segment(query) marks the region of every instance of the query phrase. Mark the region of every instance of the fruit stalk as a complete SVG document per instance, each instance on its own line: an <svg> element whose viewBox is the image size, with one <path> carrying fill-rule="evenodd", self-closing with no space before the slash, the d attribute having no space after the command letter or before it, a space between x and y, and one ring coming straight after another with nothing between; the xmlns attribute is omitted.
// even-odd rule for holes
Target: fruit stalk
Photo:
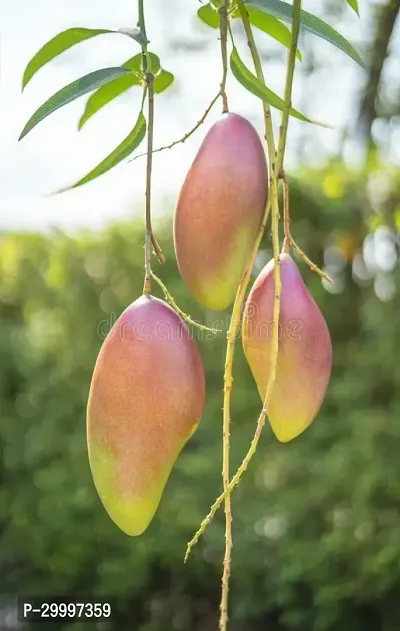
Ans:
<svg viewBox="0 0 400 631"><path fill-rule="evenodd" d="M225 548L223 566L219 627L220 631L226 631L228 622L228 605L229 583L231 569L232 541L232 524L231 501L230 494L225 497L224 509L225 515ZM227 369L228 358L233 354L234 340L229 339L228 335L227 346L227 353L225 367L224 379L223 426L222 471L223 489L225 490L229 484L230 472L229 468L230 454L230 412L229 407L230 393L232 386L232 376ZM220 20L220 32L222 67L222 78L220 86L220 90L222 101L222 109L224 113L229 111L228 102L226 91L226 83L228 67L227 57L228 12L229 0L224 0L219 10ZM225 404L227 399L228 405Z"/></svg>
<svg viewBox="0 0 400 631"><path fill-rule="evenodd" d="M151 214L151 183L153 138L154 116L154 105L153 74L150 72L146 72L146 78L148 105L148 120L147 145L146 187L145 196L146 201L145 210L145 277L143 293L149 295L151 290L151 253L152 237Z"/></svg>
<svg viewBox="0 0 400 631"><path fill-rule="evenodd" d="M289 202L289 188L285 173L282 168L281 172L281 176L283 187L283 214L284 236L284 240L282 248L281 253L289 253L290 246L291 242L290 227Z"/></svg>
<svg viewBox="0 0 400 631"><path fill-rule="evenodd" d="M193 127L185 134L180 138L167 145L153 149L153 154L170 149L181 143L184 143L205 121L209 113L214 105L221 96L221 87L217 94L213 98L209 104L201 117ZM127 162L132 162L142 157L148 156L146 151L135 156Z"/></svg>
<svg viewBox="0 0 400 631"><path fill-rule="evenodd" d="M284 232L285 239L282 249L282 253L284 252L289 253L290 246L302 260L308 265L310 269L331 284L333 280L314 263L309 258L297 244L291 234L290 229L289 195L289 187L285 172L282 168L280 174L280 178L282 181L283 186Z"/></svg>
<svg viewBox="0 0 400 631"><path fill-rule="evenodd" d="M284 93L284 106L282 111L276 165L276 172L283 183L284 226L284 234L285 238L283 246L282 252L288 252L290 246L294 249L296 253L310 268L313 271L330 283L332 283L331 278L309 259L306 254L302 251L293 238L290 232L289 193L289 188L283 166L289 118L289 112L292 105L291 98L295 63L300 24L301 4L301 0L294 0L293 5L292 38L290 47Z"/></svg>
<svg viewBox="0 0 400 631"><path fill-rule="evenodd" d="M228 102L226 91L226 82L228 69L227 52L228 14L229 0L223 0L220 9L219 7L220 27L221 57L222 59L222 78L220 86L220 90L223 106L223 113L227 112L229 111Z"/></svg>
<svg viewBox="0 0 400 631"><path fill-rule="evenodd" d="M269 378L262 410L258 419L255 433L249 449L236 474L238 480L247 467L256 450L257 446L266 418L267 410L275 379L279 342L279 323L281 288L280 268L279 217L278 190L278 175L280 167L277 163L277 155L275 148L273 129L270 109L268 105L264 103L265 132L270 165L271 226L274 266L274 281L275 293L274 297ZM238 3L240 13L258 80L265 85L265 80L260 59L253 35L246 8L242 3ZM285 94L285 98L290 102L291 98L291 82L287 83L289 87ZM290 59L289 57L287 74L291 74L293 80L293 69L289 71ZM281 148L281 156L283 159L284 142ZM297 39L294 46L296 52ZM291 109L286 105L287 112Z"/></svg>
<svg viewBox="0 0 400 631"><path fill-rule="evenodd" d="M153 233L151 223L151 178L152 168L153 146L154 112L154 94L153 83L154 77L151 71L147 47L148 42L147 38L144 11L143 0L138 0L138 26L142 34L144 41L142 45L142 71L146 78L145 89L145 96L147 93L148 107L147 155L145 203L145 277L143 293L147 295L150 294L151 282L151 246L152 246L159 262L164 264L165 260L164 255Z"/></svg>
<svg viewBox="0 0 400 631"><path fill-rule="evenodd" d="M200 330L205 331L215 334L220 333L220 329L212 328L206 326L199 323L192 319L189 315L182 311L172 297L164 283L151 271L151 276L154 281L159 285L162 290L167 301L183 320L187 322L188 324L197 328Z"/></svg>
<svg viewBox="0 0 400 631"><path fill-rule="evenodd" d="M283 165L289 119L289 112L292 105L292 89L298 38L299 34L301 5L301 0L293 0L292 24L291 45L290 45L284 91L284 106L282 112L280 127L276 161L276 172L279 178Z"/></svg>
<svg viewBox="0 0 400 631"><path fill-rule="evenodd" d="M286 78L284 92L284 105L281 120L276 165L276 172L283 183L284 226L284 234L285 238L282 251L286 253L291 245L299 257L303 259L308 266L322 278L331 283L331 278L309 259L305 253L301 250L291 235L290 230L289 197L289 187L283 167L285 149L289 119L289 112L292 105L291 98L295 63L300 24L301 4L301 0L294 0L293 5L292 37L290 46Z"/></svg>
<svg viewBox="0 0 400 631"><path fill-rule="evenodd" d="M242 280L239 286L232 312L232 318L228 333L226 375L232 379L232 368L234 349L234 342L240 323L240 316L246 289L267 221L270 205L272 206L272 229L274 260L279 263L274 265L275 293L271 351L271 369L270 376L266 391L265 401L257 422L256 430L249 449L239 468L228 485L214 503L192 539L188 544L185 557L186 561L192 549L212 519L227 495L229 495L246 469L256 449L266 418L266 409L270 398L275 377L278 349L278 333L280 294L279 249L278 221L279 215L277 192L277 179L276 175L282 169L282 163L275 164L276 155L275 151L270 110L267 104L263 102L265 129L265 137L267 142L271 173L270 180L270 193L264 218ZM238 1L238 6L247 38L257 77L265 85L263 71L246 10L242 3ZM285 102L291 103L291 89L297 44L297 39L299 28L295 26L294 21L299 21L300 10L293 13L292 38L296 36L295 42L292 43L288 62L287 74L291 77L291 81L286 81ZM281 146L279 159L283 161L286 139L286 134L281 133L280 140ZM229 416L230 398L230 390L224 400L224 414L226 405ZM283 122L280 129L287 128L287 122ZM229 340L233 340L233 346L229 345ZM290 104L285 109L289 112ZM300 5L302 1L294 0Z"/></svg>

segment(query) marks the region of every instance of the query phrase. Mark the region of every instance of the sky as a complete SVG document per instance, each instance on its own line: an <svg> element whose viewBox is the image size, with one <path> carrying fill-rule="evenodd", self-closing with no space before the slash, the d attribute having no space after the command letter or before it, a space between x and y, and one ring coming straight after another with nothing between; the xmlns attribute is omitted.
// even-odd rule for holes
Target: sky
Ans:
<svg viewBox="0 0 400 631"><path fill-rule="evenodd" d="M114 219L139 212L144 198L145 158L123 164L91 183L77 189L57 195L51 193L76 181L102 160L130 132L140 106L141 90L134 88L96 114L81 131L76 130L87 96L59 110L37 126L26 138L18 143L18 137L24 125L35 109L60 88L87 73L103 67L121 64L140 50L136 43L121 35L102 35L73 47L40 70L21 93L21 80L26 64L42 45L59 32L74 26L97 28L118 28L137 25L136 3L128 0L73 0L56 4L51 0L0 0L0 229L97 228ZM199 0L153 0L145 5L148 36L151 50L159 55L163 67L175 74L174 86L157 97L155 107L155 146L161 146L181 137L196 123L217 91L221 75L218 33L204 26L196 16ZM325 42L313 39L313 54L326 60L325 70L317 73L305 84L299 71L294 83L293 104L309 117L329 123L334 130L312 126L312 137L304 142L304 155L311 164L320 164L326 152L334 151L343 127L351 118L356 98L364 79L362 71L340 51ZM153 181L153 215L171 212L179 188L207 129L221 114L219 101L202 127L186 142L154 156ZM227 81L230 109L248 117L262 135L262 104L231 77ZM335 27L362 52L370 27L370 16L365 4L360 19L348 8ZM286 167L296 166L296 149L304 136L304 127L310 125L291 119ZM276 92L283 94L284 68L284 58L269 62L266 71L268 85ZM262 50L277 52L280 46L258 31L257 40ZM321 16L321 0L304 0L302 8ZM239 39L238 44L242 59L251 67L244 39ZM309 37L300 39L306 65ZM176 45L183 40L193 45L189 50ZM144 143L138 151L144 151Z"/></svg>

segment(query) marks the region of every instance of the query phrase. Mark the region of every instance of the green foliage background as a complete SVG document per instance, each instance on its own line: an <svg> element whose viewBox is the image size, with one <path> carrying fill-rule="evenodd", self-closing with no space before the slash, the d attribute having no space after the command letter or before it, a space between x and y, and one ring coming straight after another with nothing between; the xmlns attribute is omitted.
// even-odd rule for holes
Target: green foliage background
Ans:
<svg viewBox="0 0 400 631"><path fill-rule="evenodd" d="M186 545L221 488L221 395L225 342L224 332L216 338L194 331L205 365L207 384L206 412L199 429L178 460L152 524L142 537L130 539L118 530L105 513L93 487L86 454L85 409L92 369L104 336L123 309L141 293L143 282L143 223L118 223L98 235L83 233L73 238L57 232L51 235L3 235L0 246L0 448L0 591L5 602L16 594L116 596L118 611L112 624L98 628L139 631L211 631L217 628L224 522L221 510L184 567L183 560ZM364 181L332 164L328 170L305 174L292 185L292 232L311 258L321 265L325 248L335 243L342 253L341 293L330 294L302 263L298 264L331 329L334 352L333 375L322 410L312 427L291 444L278 444L267 425L256 455L233 497L233 547L231 631L398 631L400 627L400 432L399 293L386 303L375 296L372 279L361 286L352 279L351 264L367 233L385 221L396 232L395 217L375 214L366 201ZM232 425L232 471L248 449L261 403L238 342L235 360ZM179 280L172 249L171 228L168 221L157 230L169 262L157 271L182 309L209 325L222 318L225 333L229 315L203 313ZM392 275L398 288L400 277L397 265ZM269 248L269 234L263 246Z"/></svg>

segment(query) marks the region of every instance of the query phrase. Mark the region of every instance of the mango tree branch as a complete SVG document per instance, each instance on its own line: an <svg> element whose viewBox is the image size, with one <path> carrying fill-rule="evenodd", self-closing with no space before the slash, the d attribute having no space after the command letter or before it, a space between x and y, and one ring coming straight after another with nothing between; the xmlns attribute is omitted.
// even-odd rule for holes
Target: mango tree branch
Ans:
<svg viewBox="0 0 400 631"><path fill-rule="evenodd" d="M152 231L151 240L153 247L153 249L158 261L160 264L164 264L166 261L165 255L164 255L158 242L155 236Z"/></svg>
<svg viewBox="0 0 400 631"><path fill-rule="evenodd" d="M219 7L220 27L220 34L221 50L222 66L223 72L220 87L220 94L222 98L223 108L223 113L227 112L229 111L226 90L226 83L228 67L227 45L228 23L228 9L230 0L223 0L220 9Z"/></svg>
<svg viewBox="0 0 400 631"><path fill-rule="evenodd" d="M289 112L292 105L292 90L297 47L299 32L301 8L301 0L293 0L293 14L291 43L289 52L284 93L284 107L282 113L276 163L276 172L283 183L284 228L284 235L285 237L282 252L287 252L290 245L309 267L321 277L331 283L330 277L308 258L306 254L302 251L293 238L290 231L289 192L289 188L285 173L283 169L284 157L289 119Z"/></svg>
<svg viewBox="0 0 400 631"><path fill-rule="evenodd" d="M153 149L153 154L172 148L178 144L183 143L205 122L206 118L214 105L217 101L221 95L221 91L219 90L206 109L202 116L198 121L193 128L182 137L177 140L166 146L160 147L154 150ZM132 162L139 158L146 156L148 152L144 152L135 156L127 162Z"/></svg>
<svg viewBox="0 0 400 631"><path fill-rule="evenodd" d="M250 279L251 274L268 218L272 202L272 196L270 191L263 220L258 233L254 247L247 263L243 277L236 294L228 335L224 383L232 385L232 372L235 342L240 325L242 309L245 295ZM214 516L221 504L237 483L245 470L254 453L263 424L258 423L256 433L249 450L241 465L224 491L217 499L192 539L188 544L184 560L186 562L192 549ZM268 147L268 153L273 162L275 158L275 150L273 140L273 132L270 113L268 104L263 103L265 131L266 136L269 140ZM250 49L255 58L254 64L258 78L264 81L261 65L255 45L251 30L246 27L247 12L239 5L245 13L244 23ZM224 416L230 417L230 403L231 387L224 390Z"/></svg>
<svg viewBox="0 0 400 631"><path fill-rule="evenodd" d="M152 72L146 72L146 82L148 90L148 120L147 143L147 157L146 180L146 191L145 195L146 199L145 218L145 277L143 293L147 295L151 292L151 253L152 237L151 214L151 182L152 160L153 135L154 115L154 105L153 76Z"/></svg>
<svg viewBox="0 0 400 631"><path fill-rule="evenodd" d="M151 179L152 165L153 143L154 117L154 88L153 86L154 76L151 71L150 60L147 47L148 43L145 20L143 0L138 0L138 25L144 40L142 47L142 72L145 78L145 96L147 93L148 104L147 155L145 205L145 277L143 293L147 295L151 292L151 246L152 246L159 262L164 264L165 258L156 238L153 234L151 222Z"/></svg>
<svg viewBox="0 0 400 631"><path fill-rule="evenodd" d="M262 226L236 297L233 314L237 314L237 321L232 317L231 326L236 336L240 321L240 314L245 292L249 281L251 272L266 223L270 204L272 208L272 237L274 261L274 278L275 292L273 310L273 324L270 363L270 372L265 394L264 403L257 422L256 430L249 449L239 468L222 494L217 499L192 540L188 544L185 557L186 562L192 548L196 543L226 497L239 481L256 450L265 421L275 379L278 350L278 341L281 285L280 274L278 220L279 222L279 211L277 190L278 180L277 176L282 166L286 140L287 122L281 125L279 171L277 171L276 157L270 111L268 105L264 103L265 138L267 142L270 167L270 192L269 201ZM262 68L249 21L247 12L241 1L237 5L241 15L258 80L265 84ZM290 108L291 87L286 92L285 97L290 102L285 105L288 113ZM292 24L292 34L298 32L299 25ZM297 39L290 49L296 53ZM288 69L288 73L293 81L293 69ZM299 20L299 10L295 14ZM233 359L233 346L231 353Z"/></svg>
<svg viewBox="0 0 400 631"><path fill-rule="evenodd" d="M290 228L289 202L289 188L285 173L283 169L281 169L281 177L283 184L283 213L284 235L284 240L281 253L288 253L289 251L291 241Z"/></svg>
<svg viewBox="0 0 400 631"><path fill-rule="evenodd" d="M332 281L329 276L320 269L317 265L313 263L299 247L292 237L290 230L289 191L289 187L283 167L285 149L289 119L289 112L292 105L291 98L297 47L300 23L301 5L301 0L294 0L293 5L293 15L291 45L290 46L284 92L284 107L282 113L276 163L276 171L283 183L284 230L284 241L282 252L288 252L290 245L295 250L299 257L303 259L308 266L321 277L331 283Z"/></svg>
<svg viewBox="0 0 400 631"><path fill-rule="evenodd" d="M206 326L199 323L194 320L187 314L181 310L169 292L167 288L160 278L156 276L152 271L151 276L154 281L159 285L162 290L167 301L180 316L184 320L189 324L199 329L200 330L209 332L215 334L219 333L221 331L220 329L212 328Z"/></svg>
<svg viewBox="0 0 400 631"><path fill-rule="evenodd" d="M308 257L298 245L293 238L290 231L289 193L289 187L284 170L281 168L281 178L283 185L284 231L284 242L282 252L288 252L290 247L294 249L297 255L309 266L311 270L330 283L332 283L332 279L315 264Z"/></svg>
<svg viewBox="0 0 400 631"><path fill-rule="evenodd" d="M276 173L279 175L283 165L289 119L289 112L292 105L292 89L296 56L300 22L301 4L301 0L293 0L292 26L291 43L289 51L285 84L284 93L284 105L281 118L280 130L277 153L276 164Z"/></svg>
<svg viewBox="0 0 400 631"><path fill-rule="evenodd" d="M235 340L227 333L227 347L224 377L224 388L222 440L223 445L222 462L222 477L224 490L228 487L230 475L229 465L230 455L230 394L232 387L232 364ZM232 527L231 498L228 494L225 499L225 553L224 553L219 627L219 631L226 631L228 620L228 605L229 583L231 568L232 534ZM226 85L228 66L227 41L228 31L228 14L229 0L224 0L219 8L220 24L220 33L222 68L222 77L220 87L220 91L222 99L222 110L224 114L229 111L226 89Z"/></svg>
<svg viewBox="0 0 400 631"><path fill-rule="evenodd" d="M270 208L270 198L267 204L262 222L259 229L252 253L247 263L243 277L237 291L233 308L230 325L227 336L228 340L225 367L225 373L224 382L233 382L232 374L232 370L234 350L234 341L237 335L241 321L241 312L245 294L261 241L268 219ZM239 469L229 484L213 505L205 519L201 523L200 527L192 539L188 544L184 560L186 562L193 546L195 545L207 526L212 520L216 512L224 500L226 495L229 494L241 476ZM224 411L226 407L229 413L231 387L224 392ZM230 345L229 341L233 341Z"/></svg>

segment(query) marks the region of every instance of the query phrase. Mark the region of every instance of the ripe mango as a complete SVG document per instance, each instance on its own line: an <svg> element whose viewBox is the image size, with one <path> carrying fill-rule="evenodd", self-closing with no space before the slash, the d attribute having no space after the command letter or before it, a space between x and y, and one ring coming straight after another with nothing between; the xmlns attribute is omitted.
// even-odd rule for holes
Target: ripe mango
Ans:
<svg viewBox="0 0 400 631"><path fill-rule="evenodd" d="M155 297L142 296L130 305L121 315L105 339L95 366L90 389L87 411L87 439L90 465L96 489L110 517L122 531L131 536L140 535L146 530L156 511L172 468L180 452L197 427L204 408L205 398L205 380L201 359L195 343L182 319L170 306Z"/></svg>
<svg viewBox="0 0 400 631"><path fill-rule="evenodd" d="M273 431L279 441L286 442L298 436L312 423L322 404L330 378L332 359L332 349L329 331L324 318L308 291L294 261L288 253L280 255L281 289L280 316L278 328L279 346L275 380L267 413ZM245 305L242 332L243 349L257 385L262 401L264 401L270 370L270 358L273 322L274 282L274 260L270 260L256 279Z"/></svg>
<svg viewBox="0 0 400 631"><path fill-rule="evenodd" d="M226 113L211 127L204 139L182 186L177 202L174 215L174 243L177 262L182 279L196 299L206 307L215 310L225 310L233 301L248 257L253 246L266 206L268 187L268 175L265 155L259 136L251 124L243 117L234 113Z"/></svg>

